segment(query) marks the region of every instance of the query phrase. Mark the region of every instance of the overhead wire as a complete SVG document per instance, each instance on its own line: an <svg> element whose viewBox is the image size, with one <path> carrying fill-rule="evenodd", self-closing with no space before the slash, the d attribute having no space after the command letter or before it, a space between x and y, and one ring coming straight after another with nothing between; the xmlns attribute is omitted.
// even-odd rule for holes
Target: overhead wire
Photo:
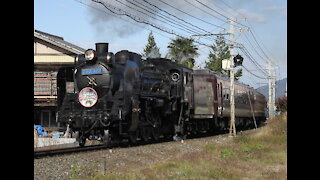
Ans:
<svg viewBox="0 0 320 180"><path fill-rule="evenodd" d="M146 5L142 4L135 0L132 0L136 3L134 3L128 0L125 0L129 3L155 16L156 17L150 16L149 16L166 24L169 22L170 23L175 25L170 25L181 30L192 34L197 33L201 33L198 30L193 28L187 27L183 24L174 20L172 21L170 17L160 14L157 13L157 14L145 8L149 8ZM148 15L147 14L135 9L135 10L148 16ZM203 29L198 27L198 28L205 32L207 31ZM163 18L161 19L155 18L157 17ZM132 8L132 7L126 5L127 7ZM117 1L119 0L115 0ZM177 27L178 26L180 27Z"/></svg>
<svg viewBox="0 0 320 180"><path fill-rule="evenodd" d="M101 12L104 13L105 13L112 16L116 18L118 18L133 25L137 26L143 29L144 29L151 31L153 30L146 27L139 25L141 24L134 23L125 19L124 20L121 16L117 16L112 13L110 13L94 6L87 4L82 2L82 0L73 0L76 1L86 6ZM163 34L156 31L153 31L161 36L165 37L166 38L170 39L171 38Z"/></svg>
<svg viewBox="0 0 320 180"><path fill-rule="evenodd" d="M248 29L255 43L258 48L258 49L254 47L247 35L245 33L244 35L247 40L247 41L255 52L261 59L262 60L267 61L263 63L268 63L266 62L270 61L270 58L265 52L258 41L254 33L254 30L252 25L248 22L247 22L249 26L245 26L250 28L248 28ZM260 71L264 73L266 75L268 74L261 66L253 57L247 49L243 46L241 50L249 59L254 65L258 67ZM241 16L246 19L247 19L247 17L241 13L236 10L228 4L222 0L218 0L221 2L226 6L232 10L237 14ZM257 50L261 51L263 55L263 56L257 51ZM263 45L262 41L261 44Z"/></svg>
<svg viewBox="0 0 320 180"><path fill-rule="evenodd" d="M140 10L126 4L119 0L114 0L117 2L129 8L130 9L131 9L140 13L146 16L154 19L161 22L166 24L167 22L163 20L156 17L151 16L144 12ZM180 27L178 27L175 25L170 25L176 28L186 32L187 31L189 30L186 30ZM141 7L127 0L126 1L133 5L137 7L138 7L142 8ZM147 12L152 13L151 11L147 10Z"/></svg>
<svg viewBox="0 0 320 180"><path fill-rule="evenodd" d="M164 4L165 4L170 7L178 11L191 17L198 20L211 25L222 28L224 30L226 29L224 28L219 26L204 20L192 15L177 8L168 3L163 1L164 0L158 0L161 2Z"/></svg>
<svg viewBox="0 0 320 180"><path fill-rule="evenodd" d="M261 47L258 41L257 40L253 27L251 24L252 23L247 22L249 26L249 30L250 34L253 38L255 42L258 46L258 47L266 58L269 60L271 60L271 59L264 51ZM248 18L245 15L237 11L223 0L218 0L221 2L225 5L231 9L239 15L245 18ZM263 45L262 41L261 44Z"/></svg>
<svg viewBox="0 0 320 180"><path fill-rule="evenodd" d="M254 47L250 41L246 34L244 34L244 38L245 37L247 41L246 42L251 45L252 48L261 59L267 61L265 63L269 60L266 60L264 56L263 58L258 51L257 51L255 47L254 49Z"/></svg>
<svg viewBox="0 0 320 180"><path fill-rule="evenodd" d="M260 79L267 79L269 78L265 78L257 75L253 73L244 66L242 64L243 69L244 69L249 73L254 76Z"/></svg>
<svg viewBox="0 0 320 180"><path fill-rule="evenodd" d="M146 21L139 17L137 17L131 14L111 5L106 4L103 2L96 0L91 0L94 2L102 4L102 5L112 13L118 15L123 15L128 17L137 22L142 23L149 25L154 28L163 32L165 32L179 37L183 37L172 30L168 29L162 27ZM261 68L261 66L252 59L254 59L249 52L246 52L242 47L242 50L249 59L259 68ZM196 40L195 43L197 43L206 47L210 47L210 45L206 44L203 43ZM157 33L165 37L170 38L168 37L163 35L159 33ZM120 19L125 20L123 19L119 17ZM117 17L119 16L114 16ZM143 26L142 28L144 28ZM145 29L147 29L146 27ZM150 30L149 28L148 30Z"/></svg>
<svg viewBox="0 0 320 180"><path fill-rule="evenodd" d="M256 62L248 50L243 46L244 47L240 47L240 49L244 54L244 55L248 57L248 58L254 65L260 69L262 73L263 73L267 76L268 74L263 68L261 65Z"/></svg>
<svg viewBox="0 0 320 180"><path fill-rule="evenodd" d="M203 12L204 13L205 13L221 21L225 22L227 21L221 18L206 11L202 9L197 6L186 0L184 0L184 1L195 8L196 8ZM227 19L229 19L228 17Z"/></svg>
<svg viewBox="0 0 320 180"><path fill-rule="evenodd" d="M120 16L117 16L112 13L112 12L110 13L106 11L91 5L83 2L82 0L73 0L80 3L86 6L101 12L104 13L105 13L112 16L120 19L133 25L140 27L140 28L155 32L157 34L158 34L163 37L170 39L172 39L172 38L165 35L159 32L157 32L158 29L156 28L155 27L156 31L152 30L144 26L138 25L140 24L134 23L133 22L126 20L128 19L124 19ZM198 50L203 53L207 53L205 52L204 52L200 47ZM201 44L200 44L201 45L207 47L209 47Z"/></svg>
<svg viewBox="0 0 320 180"><path fill-rule="evenodd" d="M94 0L91 1L102 4L105 8L109 10L109 11L118 15L123 15L128 17L137 22L146 24L151 26L157 29L167 33L175 35L181 38L183 38L185 37L175 32L171 29L165 28L150 22L144 19L131 14L119 8L113 6L109 4L102 1ZM195 40L195 43L209 47L212 45L209 45L200 41ZM232 43L236 44L238 43L234 42ZM113 11L115 10L119 12L117 12ZM228 41L230 41L229 39Z"/></svg>
<svg viewBox="0 0 320 180"><path fill-rule="evenodd" d="M175 18L180 21L181 21L186 24L193 26L193 27L201 30L205 32L209 32L201 28L186 21L181 18L180 18L173 14L168 12L169 11L164 10L153 4L145 0L143 0L144 2L148 4L148 5L153 7L159 10L160 11L165 13ZM168 18L173 20L172 18L165 16ZM139 3L135 0L132 1L136 1L134 2Z"/></svg>
<svg viewBox="0 0 320 180"><path fill-rule="evenodd" d="M221 13L210 7L198 0L194 0L197 2L207 8L224 17L231 21L233 21L235 23L245 27L249 28L249 27L238 22L226 16Z"/></svg>

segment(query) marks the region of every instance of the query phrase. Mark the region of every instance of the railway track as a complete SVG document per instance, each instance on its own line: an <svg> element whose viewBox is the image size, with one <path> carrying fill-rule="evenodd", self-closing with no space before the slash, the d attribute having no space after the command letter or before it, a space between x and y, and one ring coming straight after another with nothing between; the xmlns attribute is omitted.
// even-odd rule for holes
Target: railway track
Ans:
<svg viewBox="0 0 320 180"><path fill-rule="evenodd" d="M123 148L138 146L139 146L156 143L160 143L172 141L172 137L170 138L165 138L163 137L156 141L149 139L149 141L144 141L140 140L133 144L128 141L125 140L121 142L115 143L108 147L102 144L90 145L89 145L82 147L78 146L74 147L68 147L58 148L58 147L47 149L34 150L34 159L38 159L38 158L51 156L68 154L75 153L90 151L101 150L106 149L110 149L118 147Z"/></svg>
<svg viewBox="0 0 320 180"><path fill-rule="evenodd" d="M105 149L109 149L117 147L122 147L122 148L138 146L150 144L155 143L160 143L172 141L172 138L166 138L162 137L157 141L156 142L151 140L149 141L144 141L140 140L133 144L131 144L127 141L116 144L114 144L109 147L104 146L103 144L91 145L86 146L82 147L78 146L74 147L57 148L53 149L37 150L34 151L34 158L37 159L43 157L59 155L75 153L90 151L100 150ZM190 135L187 139L200 138L206 137L219 135L229 133L226 131L220 131L222 132L208 133L198 134L194 135ZM244 131L251 130L249 129L248 129ZM261 125L264 126L265 124Z"/></svg>
<svg viewBox="0 0 320 180"><path fill-rule="evenodd" d="M146 142L141 140L133 144L131 144L127 141L123 141L119 143L115 143L108 147L102 144L90 145L89 145L82 147L78 146L74 147L67 147L59 148L57 147L48 149L34 150L34 157L35 159L43 157L51 156L68 154L75 153L90 151L100 150L105 149L109 149L119 147L124 147L122 148L128 147L139 146L154 143L159 143L163 142L172 141L172 139L168 139L162 138L156 142L152 141L151 140Z"/></svg>
<svg viewBox="0 0 320 180"><path fill-rule="evenodd" d="M34 153L34 158L38 158L48 156L60 155L65 154L75 153L89 151L104 149L109 148L103 145L104 144L100 144L98 145L93 145L81 147L77 146L78 147L59 148L55 149L39 150L35 150Z"/></svg>

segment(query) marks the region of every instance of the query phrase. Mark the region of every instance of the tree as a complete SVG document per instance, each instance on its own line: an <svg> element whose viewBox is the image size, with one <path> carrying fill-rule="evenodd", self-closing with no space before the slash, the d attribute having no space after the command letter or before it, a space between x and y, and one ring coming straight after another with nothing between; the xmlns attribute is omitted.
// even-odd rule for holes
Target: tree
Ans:
<svg viewBox="0 0 320 180"><path fill-rule="evenodd" d="M194 39L190 38L183 38L177 37L177 38L172 40L168 46L169 50L168 53L168 57L172 59L176 62L180 64L184 65L190 68L193 68L195 63L195 58L199 56L199 53L197 52L198 48L192 43L194 43Z"/></svg>
<svg viewBox="0 0 320 180"><path fill-rule="evenodd" d="M277 109L282 111L283 112L287 111L287 96L283 96L285 97L279 98L277 100L278 103L277 104Z"/></svg>
<svg viewBox="0 0 320 180"><path fill-rule="evenodd" d="M160 58L161 56L160 51L159 53L159 49L156 44L152 32L150 32L148 38L148 43L145 47L143 51L145 52L141 55L148 58Z"/></svg>
<svg viewBox="0 0 320 180"><path fill-rule="evenodd" d="M223 70L222 67L222 60L226 59L230 59L231 55L230 54L229 47L226 43L224 37L224 36L219 35L221 36L217 36L217 38L215 41L215 45L211 46L210 49L211 47L210 53L208 57L208 61L205 61L205 68L210 70L227 76L230 77L230 71ZM242 69L238 69L235 73L235 80L238 80L242 75Z"/></svg>

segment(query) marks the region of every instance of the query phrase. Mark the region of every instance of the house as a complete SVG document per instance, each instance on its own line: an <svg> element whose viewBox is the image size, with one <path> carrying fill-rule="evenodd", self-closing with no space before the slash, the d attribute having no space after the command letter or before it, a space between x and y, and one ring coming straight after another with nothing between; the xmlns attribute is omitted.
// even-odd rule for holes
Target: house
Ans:
<svg viewBox="0 0 320 180"><path fill-rule="evenodd" d="M34 124L39 125L46 127L59 127L56 121L57 99L57 73L60 67L67 67L74 66L75 62L75 57L79 54L84 54L85 49L65 41L62 37L39 31L40 30L34 30Z"/></svg>

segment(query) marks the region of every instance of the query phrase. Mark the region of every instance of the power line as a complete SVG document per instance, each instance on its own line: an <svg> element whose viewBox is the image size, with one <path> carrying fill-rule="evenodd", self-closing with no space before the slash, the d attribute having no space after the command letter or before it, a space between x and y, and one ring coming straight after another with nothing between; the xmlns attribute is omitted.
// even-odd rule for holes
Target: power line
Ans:
<svg viewBox="0 0 320 180"><path fill-rule="evenodd" d="M254 62L252 63L262 71L260 72L263 72L266 76L267 74L267 72L261 67L262 66L255 61L257 60L254 60L254 59L248 50L244 47L240 48L240 50L248 57L251 62Z"/></svg>
<svg viewBox="0 0 320 180"><path fill-rule="evenodd" d="M178 25L173 27L175 27L181 30L186 32L187 31L193 33L198 33L201 32L192 28L191 30L188 26L188 29L185 25L181 25L181 23L174 20L172 21L170 17L161 14L157 14L145 8L150 8L140 3L135 0L132 0L136 3L131 2L127 0L126 1L135 6L138 7L151 14L159 17L165 20L165 21L158 19L154 17L151 18L153 18L167 24L169 22L173 24ZM196 28L198 28L206 32L207 31L198 27ZM130 7L126 5L127 7L132 8ZM143 13L143 14L147 15L144 13ZM140 10L139 12L141 12ZM178 27L176 26L180 26ZM142 6L144 7L141 7Z"/></svg>
<svg viewBox="0 0 320 180"><path fill-rule="evenodd" d="M254 39L255 42L258 46L261 51L268 60L270 60L269 56L264 52L257 40L254 34L254 30L252 25L248 22L249 26L250 26L249 31L250 29L250 33ZM234 12L243 17L245 18L247 17L243 14L239 12L232 7L228 4L222 0L219 1L221 2L228 7L234 11ZM262 41L261 44L263 45Z"/></svg>
<svg viewBox="0 0 320 180"><path fill-rule="evenodd" d="M146 27L140 25L136 23L131 22L125 19L121 18L121 16L117 16L113 14L115 13L110 13L103 10L94 6L87 4L83 2L81 1L83 0L73 0L80 3L86 6L101 12L104 13L105 13L112 16L120 19L133 25L140 27L140 28L155 32L155 33L160 35L161 36L166 38L171 39L171 37L169 37L159 32L155 31L152 30ZM207 53L205 52L201 49L199 48L198 50L203 53ZM199 44L206 47L210 47L207 45ZM157 30L158 30L160 29L154 28ZM196 41L195 43L196 43L200 44ZM181 35L180 37L182 37Z"/></svg>
<svg viewBox="0 0 320 180"><path fill-rule="evenodd" d="M186 21L178 17L173 14L169 13L168 11L164 10L153 4L145 0L143 0L144 2L153 7L154 7L159 10L166 13L167 14L181 21L194 27L202 30L206 32L209 32L201 28ZM221 26L214 25L217 26L215 27L222 28ZM136 3L136 0L132 0L135 1ZM170 19L174 20L171 18L170 18Z"/></svg>
<svg viewBox="0 0 320 180"><path fill-rule="evenodd" d="M241 14L232 7L226 3L222 0L218 0L221 2L235 12L237 13L235 14L238 14L245 18L247 18L245 16Z"/></svg>
<svg viewBox="0 0 320 180"><path fill-rule="evenodd" d="M118 18L131 24L147 30L152 31L152 30L146 27L140 25L136 23L134 23L122 18L119 16L117 16L112 13L107 12L103 10L88 4L83 3L82 0L73 0L76 1L84 5L96 10L101 12L104 13L108 14L114 17ZM171 38L167 36L160 33L156 31L153 31L156 33L160 35L169 39Z"/></svg>
<svg viewBox="0 0 320 180"><path fill-rule="evenodd" d="M214 15L196 6L190 2L186 0L183 0L192 6L196 8L209 15L215 18L224 22L225 22L227 21Z"/></svg>
<svg viewBox="0 0 320 180"><path fill-rule="evenodd" d="M161 31L178 36L183 38L182 36L176 33L172 30L164 28L155 24L151 23L133 15L128 13L128 12L123 11L122 9L118 8L115 7L96 0L91 0L94 2L102 4L103 6L111 12L118 15L123 15L128 17L132 19L137 22L146 24L151 26ZM259 68L260 65L256 63L255 62L253 57L250 57L250 53L249 52L245 52L245 50L243 50L247 57ZM195 40L195 43L208 47L210 47L210 45L205 44L199 41ZM157 33L163 36L165 36L159 33ZM119 18L123 20L123 19L119 17ZM81 3L83 4L82 1ZM104 10L103 12L105 12ZM145 29L147 29L146 27ZM149 28L148 30L150 30ZM116 12L117 11L119 12Z"/></svg>
<svg viewBox="0 0 320 180"><path fill-rule="evenodd" d="M148 17L152 18L161 22L167 24L167 22L162 20L163 19L159 19L155 17L151 16L146 13L139 10L124 3L118 0L114 0L121 4L127 7L140 13L143 14ZM183 31L187 32L186 30L181 28L174 25L170 25L172 26ZM127 0L125 0L131 4L133 4L133 5L141 8L141 7ZM146 11L153 14L151 11L148 10ZM144 10L146 10L145 8Z"/></svg>
<svg viewBox="0 0 320 180"><path fill-rule="evenodd" d="M241 49L240 50L247 56L250 61L254 63L254 65L260 69L262 73L263 72L266 76L268 73L266 72L265 71L261 66L261 65L256 62L256 60L254 60L254 59L248 50L243 46L239 48Z"/></svg>
<svg viewBox="0 0 320 180"><path fill-rule="evenodd" d="M265 58L261 56L259 52L258 54L258 50L257 52L256 48L254 48L254 47L247 36L246 35L245 33L245 38L246 38L248 43L250 44L252 48L257 54L260 58L265 60L267 63L268 60L263 59Z"/></svg>
<svg viewBox="0 0 320 180"><path fill-rule="evenodd" d="M201 19L197 17L183 11L167 3L162 0L158 0L161 2L164 4L165 4L170 7L176 10L185 14L198 20L203 22L217 27L220 27L207 21ZM224 30L226 29L222 27L219 28L222 28Z"/></svg>
<svg viewBox="0 0 320 180"><path fill-rule="evenodd" d="M94 2L99 3L105 7L106 9L115 14L120 15L126 16L137 22L149 25L155 28L170 34L172 34L180 37L181 36L177 34L172 30L166 29L157 25L154 24L144 20L143 19L133 15L129 13L124 11L121 9L105 3L97 0L91 0ZM115 12L115 10L117 11L119 12Z"/></svg>
<svg viewBox="0 0 320 180"><path fill-rule="evenodd" d="M251 30L250 32L254 39L256 43L262 52L265 56L266 58L270 60L271 58L268 57L259 44L254 35Z"/></svg>
<svg viewBox="0 0 320 180"><path fill-rule="evenodd" d="M198 0L196 0L196 1L205 7L211 10L224 17L232 21L233 21L233 22L245 27L249 28L249 27L238 22L233 20L230 18L224 15L213 9L205 4Z"/></svg>
<svg viewBox="0 0 320 180"><path fill-rule="evenodd" d="M178 34L171 29L165 28L145 20L139 17L133 15L119 8L113 6L104 2L103 2L96 0L91 0L94 2L98 3L102 5L111 12L115 14L120 15L126 16L137 22L149 25L157 29L167 33L175 35L181 38L185 38L184 37ZM210 47L210 45L195 40L194 42L205 46ZM117 11L119 12L114 12Z"/></svg>
<svg viewBox="0 0 320 180"><path fill-rule="evenodd" d="M149 16L146 13L142 12L141 11L131 7L123 3L118 0L114 0L130 8L131 9L133 9L143 14ZM166 4L170 6L175 9L185 13L185 12L178 9L172 6L171 5L164 2ZM208 46L209 45L207 45L203 43L200 43L199 41L196 43L200 44ZM200 29L202 30L206 32L206 33L210 33L210 32L207 31L201 28ZM131 4L135 5L136 6L138 5L132 4L134 3L127 1L129 0L125 0ZM186 30L176 27L177 28L181 30L186 32ZM151 17L157 20L160 20L154 17ZM167 23L161 20L159 21L166 23L167 25ZM193 31L189 29L188 28L190 34L190 31ZM232 42L232 43L237 44L236 42ZM146 11L150 13L150 11L148 10ZM216 34L212 34L212 32L211 35L215 35ZM209 39L205 38L208 40L211 40ZM164 1L159 0L162 2ZM195 27L199 28L198 26ZM144 10L146 10L145 7ZM139 7L141 8L140 5ZM156 13L155 15L157 16ZM136 0L135 2L137 2ZM181 19L180 17L179 19ZM228 41L230 41L229 39Z"/></svg>
<svg viewBox="0 0 320 180"><path fill-rule="evenodd" d="M265 78L257 75L253 73L244 66L242 65L243 68L252 75L260 79L267 79L269 78Z"/></svg>

